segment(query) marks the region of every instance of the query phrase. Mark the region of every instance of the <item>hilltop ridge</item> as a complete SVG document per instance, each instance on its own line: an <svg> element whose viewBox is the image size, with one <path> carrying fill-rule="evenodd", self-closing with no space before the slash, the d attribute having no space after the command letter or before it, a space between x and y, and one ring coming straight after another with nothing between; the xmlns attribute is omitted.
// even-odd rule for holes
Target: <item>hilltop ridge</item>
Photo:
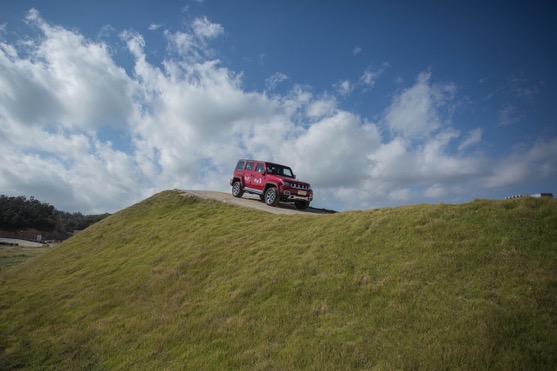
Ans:
<svg viewBox="0 0 557 371"><path fill-rule="evenodd" d="M240 198L232 196L231 194L217 191L195 190L174 190L179 192L184 196L190 196L214 200L239 206L260 210L275 214L293 215L298 214L304 215L321 214L332 214L337 212L335 211L321 208L309 207L303 210L297 209L292 203L280 203L275 207L267 206L258 196L246 194Z"/></svg>
<svg viewBox="0 0 557 371"><path fill-rule="evenodd" d="M276 215L211 200L181 196L179 191L165 191L112 215L42 255L0 273L0 368L85 369L249 368L254 369L365 369L376 368L551 369L557 367L557 274L557 202L551 199L479 200L463 205L422 205L364 211L353 211L315 217L307 215Z"/></svg>

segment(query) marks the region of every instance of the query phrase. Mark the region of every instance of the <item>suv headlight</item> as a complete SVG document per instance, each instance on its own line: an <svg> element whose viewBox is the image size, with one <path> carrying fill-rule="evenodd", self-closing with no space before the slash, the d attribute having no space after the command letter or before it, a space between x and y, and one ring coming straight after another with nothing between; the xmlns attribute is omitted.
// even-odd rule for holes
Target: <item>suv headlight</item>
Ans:
<svg viewBox="0 0 557 371"><path fill-rule="evenodd" d="M284 181L281 183L285 186L289 187L293 187L293 184L289 182Z"/></svg>

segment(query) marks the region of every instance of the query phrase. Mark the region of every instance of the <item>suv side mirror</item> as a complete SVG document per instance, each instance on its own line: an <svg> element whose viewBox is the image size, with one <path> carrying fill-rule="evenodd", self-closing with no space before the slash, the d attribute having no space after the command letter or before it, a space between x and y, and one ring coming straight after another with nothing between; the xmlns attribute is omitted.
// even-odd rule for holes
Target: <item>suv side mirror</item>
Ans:
<svg viewBox="0 0 557 371"><path fill-rule="evenodd" d="M266 174L266 170L263 170L261 173L262 176L265 176Z"/></svg>

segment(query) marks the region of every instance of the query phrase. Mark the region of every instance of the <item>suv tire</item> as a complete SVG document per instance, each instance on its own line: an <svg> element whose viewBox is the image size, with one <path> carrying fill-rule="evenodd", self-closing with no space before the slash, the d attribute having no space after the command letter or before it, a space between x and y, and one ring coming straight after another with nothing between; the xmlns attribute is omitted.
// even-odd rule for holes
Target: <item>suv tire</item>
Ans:
<svg viewBox="0 0 557 371"><path fill-rule="evenodd" d="M241 184L240 181L236 181L233 183L232 190L232 195L235 197L241 198L244 192Z"/></svg>
<svg viewBox="0 0 557 371"><path fill-rule="evenodd" d="M279 202L278 192L276 187L269 187L265 192L265 203L270 206L277 206Z"/></svg>

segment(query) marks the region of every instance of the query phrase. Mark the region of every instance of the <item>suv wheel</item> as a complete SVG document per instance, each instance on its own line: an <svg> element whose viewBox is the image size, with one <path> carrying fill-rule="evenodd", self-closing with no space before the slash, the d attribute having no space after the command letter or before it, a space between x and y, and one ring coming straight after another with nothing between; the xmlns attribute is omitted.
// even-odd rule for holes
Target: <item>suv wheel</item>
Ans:
<svg viewBox="0 0 557 371"><path fill-rule="evenodd" d="M244 193L240 182L239 181L235 181L233 184L232 189L232 195L235 197L242 197L243 193Z"/></svg>
<svg viewBox="0 0 557 371"><path fill-rule="evenodd" d="M269 187L265 192L265 203L270 206L274 206L273 207L278 205L279 199L277 189L276 187Z"/></svg>
<svg viewBox="0 0 557 371"><path fill-rule="evenodd" d="M295 207L298 209L307 209L309 205L309 202L305 201L295 201Z"/></svg>

